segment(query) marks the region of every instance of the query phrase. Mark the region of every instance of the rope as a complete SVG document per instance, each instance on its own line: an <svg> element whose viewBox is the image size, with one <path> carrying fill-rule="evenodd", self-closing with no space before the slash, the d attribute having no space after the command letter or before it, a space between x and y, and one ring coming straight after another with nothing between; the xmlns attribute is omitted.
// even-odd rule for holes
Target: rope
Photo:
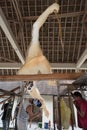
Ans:
<svg viewBox="0 0 87 130"><path fill-rule="evenodd" d="M56 10L54 11L55 15L55 16L58 22L59 26L59 36L61 43L62 49L64 49L64 45L62 39L62 29L60 21ZM56 4L58 1L59 0L55 0Z"/></svg>

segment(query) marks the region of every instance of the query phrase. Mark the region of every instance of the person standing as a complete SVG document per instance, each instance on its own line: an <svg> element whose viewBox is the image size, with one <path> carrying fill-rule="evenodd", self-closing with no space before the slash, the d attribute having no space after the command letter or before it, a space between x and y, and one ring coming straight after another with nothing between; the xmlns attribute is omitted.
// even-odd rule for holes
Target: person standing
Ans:
<svg viewBox="0 0 87 130"><path fill-rule="evenodd" d="M29 103L29 100L25 98L24 98L23 102L20 103L18 107L18 113L16 118L17 122L17 130L27 130L28 129L29 119L29 115L26 110L27 106L31 106L31 103ZM30 108L30 110L31 110L31 109Z"/></svg>
<svg viewBox="0 0 87 130"><path fill-rule="evenodd" d="M12 99L8 100L8 102L7 103L3 103L2 108L1 106L1 110L3 110L3 114L1 119L2 119L3 126L3 130L8 130L9 128L10 121L11 117L12 107L13 106L11 100Z"/></svg>
<svg viewBox="0 0 87 130"><path fill-rule="evenodd" d="M17 117L17 130L27 130L28 128L28 115L23 106L23 104L20 108L19 106L19 111Z"/></svg>
<svg viewBox="0 0 87 130"><path fill-rule="evenodd" d="M76 107L77 111L78 125L80 128L83 128L83 130L87 130L87 101L83 98L81 93L77 91L73 93L72 92L72 96L74 100L74 104Z"/></svg>
<svg viewBox="0 0 87 130"><path fill-rule="evenodd" d="M30 99L24 98L23 102L19 104L21 105L17 108L19 109L18 112L16 119L17 119L17 128L16 126L17 130L27 130L28 128L29 123L30 123L30 127L31 127L31 123L33 119L38 118L41 114L41 112L40 111L36 113L33 113L32 107L33 103L34 105L40 107L41 105L41 103L37 100Z"/></svg>

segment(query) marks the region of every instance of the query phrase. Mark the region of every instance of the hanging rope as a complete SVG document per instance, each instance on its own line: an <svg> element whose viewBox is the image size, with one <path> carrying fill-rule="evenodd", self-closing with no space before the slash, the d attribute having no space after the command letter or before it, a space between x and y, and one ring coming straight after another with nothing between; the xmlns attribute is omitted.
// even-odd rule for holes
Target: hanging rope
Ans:
<svg viewBox="0 0 87 130"><path fill-rule="evenodd" d="M55 16L58 22L59 26L59 36L61 43L62 49L64 49L64 45L62 39L62 29L61 24L59 18L59 17L56 10L54 11L55 15ZM55 0L56 4L58 1L59 0Z"/></svg>

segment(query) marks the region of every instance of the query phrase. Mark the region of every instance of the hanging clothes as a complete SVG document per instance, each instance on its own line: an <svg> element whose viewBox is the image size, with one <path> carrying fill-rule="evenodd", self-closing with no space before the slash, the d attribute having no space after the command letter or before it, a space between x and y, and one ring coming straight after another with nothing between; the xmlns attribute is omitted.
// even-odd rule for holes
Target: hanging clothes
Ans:
<svg viewBox="0 0 87 130"><path fill-rule="evenodd" d="M69 107L67 105L63 98L61 98L60 103L61 117L61 122L62 126L64 129L68 129L70 125L71 111Z"/></svg>

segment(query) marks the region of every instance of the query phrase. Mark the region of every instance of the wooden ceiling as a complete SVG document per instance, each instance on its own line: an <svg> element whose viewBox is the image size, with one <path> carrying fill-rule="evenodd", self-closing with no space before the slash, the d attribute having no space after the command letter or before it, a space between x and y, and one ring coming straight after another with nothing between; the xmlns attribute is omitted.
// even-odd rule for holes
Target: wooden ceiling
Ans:
<svg viewBox="0 0 87 130"><path fill-rule="evenodd" d="M62 35L62 39L64 47L64 49L61 45L61 43L59 35L59 24L56 17L55 18L55 14L51 14L43 25L40 30L40 44L44 54L46 56L50 63L52 67L52 69L54 73L56 72L60 73L69 72L69 73L78 71L85 72L87 71L87 0L58 0L59 6L60 4L60 9L58 15L61 26ZM26 55L26 51L30 43L31 37L32 26L35 21L46 8L55 2L54 0L0 0L0 75L15 75L18 70L24 62L25 60Z"/></svg>

